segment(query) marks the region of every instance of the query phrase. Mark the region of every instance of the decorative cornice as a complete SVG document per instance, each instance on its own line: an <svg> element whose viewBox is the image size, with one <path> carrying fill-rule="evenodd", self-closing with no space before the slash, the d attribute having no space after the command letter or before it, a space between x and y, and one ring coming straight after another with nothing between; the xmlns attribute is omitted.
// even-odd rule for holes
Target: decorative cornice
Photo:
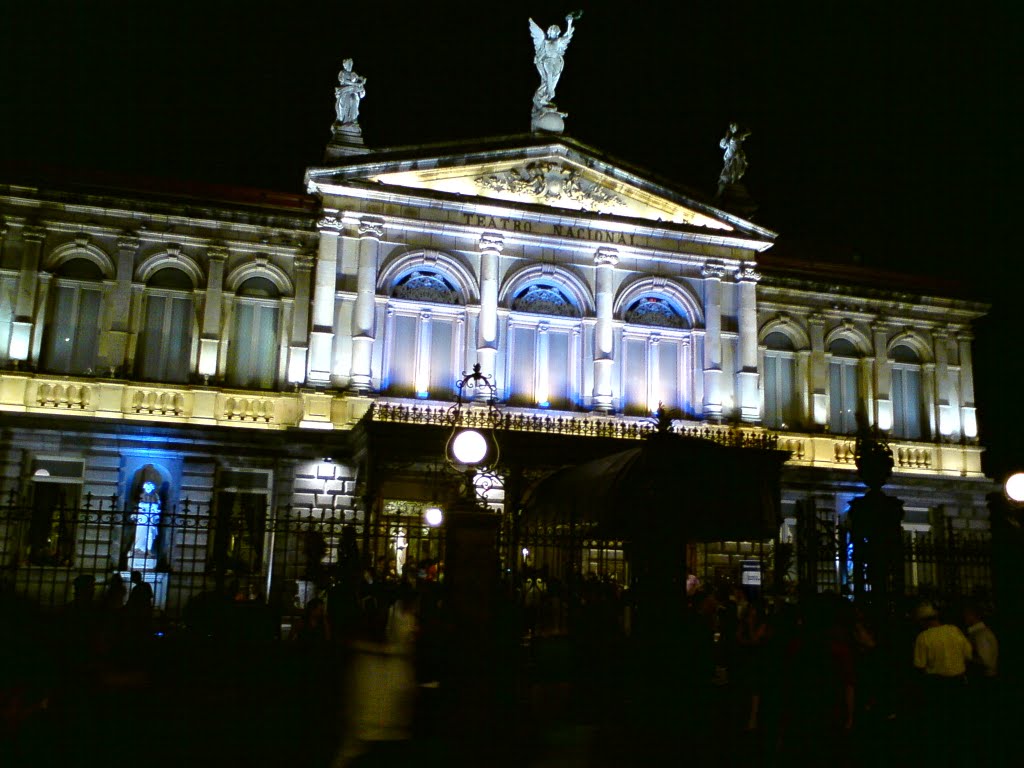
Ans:
<svg viewBox="0 0 1024 768"><path fill-rule="evenodd" d="M722 280L728 272L723 265L707 264L703 266L701 273L703 278L708 279L713 279Z"/></svg>

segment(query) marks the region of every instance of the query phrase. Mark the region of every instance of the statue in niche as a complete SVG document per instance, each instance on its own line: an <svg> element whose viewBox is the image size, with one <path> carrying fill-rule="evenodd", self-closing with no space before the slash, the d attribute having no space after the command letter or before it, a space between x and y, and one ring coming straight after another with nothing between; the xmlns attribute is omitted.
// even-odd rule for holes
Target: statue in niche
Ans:
<svg viewBox="0 0 1024 768"><path fill-rule="evenodd" d="M559 118L555 121L560 125L565 114L558 111L554 101L556 87L564 67L564 55L574 33L573 22L582 17L582 11L575 11L566 16L567 28L563 34L557 25L551 25L545 33L531 18L529 22L531 35L535 48L534 62L540 76L541 82L533 98L533 111L535 127L544 127L543 121L537 122L547 114ZM546 129L553 130L554 123Z"/></svg>
<svg viewBox="0 0 1024 768"><path fill-rule="evenodd" d="M350 57L343 61L343 68L339 73L339 86L335 88L336 96L336 110L337 122L342 125L350 125L358 122L360 102L365 95L365 88L366 78L357 74L353 70L353 61Z"/></svg>
<svg viewBox="0 0 1024 768"><path fill-rule="evenodd" d="M156 558L154 546L158 531L161 512L161 503L156 484L151 480L146 480L142 485L141 494L135 511L132 515L132 520L135 524L135 536L131 554L133 559Z"/></svg>
<svg viewBox="0 0 1024 768"><path fill-rule="evenodd" d="M747 168L747 162L745 153L742 144L752 133L748 130L741 131L736 123L730 123L727 133L720 141L720 147L724 150L723 159L723 168L719 180L719 186L738 183L742 178Z"/></svg>

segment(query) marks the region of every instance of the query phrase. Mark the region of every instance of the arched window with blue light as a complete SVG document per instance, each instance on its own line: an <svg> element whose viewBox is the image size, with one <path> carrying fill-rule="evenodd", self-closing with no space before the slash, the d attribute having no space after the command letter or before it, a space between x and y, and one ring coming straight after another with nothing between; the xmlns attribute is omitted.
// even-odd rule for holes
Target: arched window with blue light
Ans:
<svg viewBox="0 0 1024 768"><path fill-rule="evenodd" d="M135 359L137 376L143 380L186 383L192 370L193 328L195 321L193 297L194 286L190 277L180 269L166 267L156 271L147 281L144 299L145 304L143 325L140 335Z"/></svg>
<svg viewBox="0 0 1024 768"><path fill-rule="evenodd" d="M673 302L663 296L645 295L632 301L622 312L623 326L620 358L619 363L622 412L635 415L650 415L661 405L671 410L688 411L687 380L690 322L685 313Z"/></svg>
<svg viewBox="0 0 1024 768"><path fill-rule="evenodd" d="M451 399L454 395L454 383L462 367L458 352L461 348L465 314L464 305L465 300L455 281L439 270L420 268L401 275L392 286L387 312L387 329L385 338L384 389L392 394L435 399Z"/></svg>
<svg viewBox="0 0 1024 768"><path fill-rule="evenodd" d="M579 399L580 331L580 310L570 297L570 293L555 282L537 281L521 287L513 294L509 303L508 348L506 359L506 380L510 404L569 409Z"/></svg>
<svg viewBox="0 0 1024 768"><path fill-rule="evenodd" d="M890 353L892 373L891 384L893 415L892 433L894 437L914 440L923 437L924 411L921 376L921 361L919 356L908 344L898 344L892 348Z"/></svg>
<svg viewBox="0 0 1024 768"><path fill-rule="evenodd" d="M273 389L278 378L280 342L279 337L281 323L280 292L276 284L266 277L252 276L240 284L234 295L232 333L228 344L227 365L227 382L229 386L250 389Z"/></svg>
<svg viewBox="0 0 1024 768"><path fill-rule="evenodd" d="M857 429L856 415L860 405L858 386L858 368L861 356L855 345L847 338L837 338L829 345L829 379L830 431L837 434L854 434Z"/></svg>
<svg viewBox="0 0 1024 768"><path fill-rule="evenodd" d="M98 358L101 308L103 295L103 272L97 264L87 258L70 258L58 267L50 292L50 298L43 343L42 366L47 371L66 374L95 375Z"/></svg>
<svg viewBox="0 0 1024 768"><path fill-rule="evenodd" d="M796 355L793 340L787 335L778 330L767 334L764 340L762 375L764 402L762 422L765 427L776 429L792 429L798 417L797 406L797 394L795 385Z"/></svg>

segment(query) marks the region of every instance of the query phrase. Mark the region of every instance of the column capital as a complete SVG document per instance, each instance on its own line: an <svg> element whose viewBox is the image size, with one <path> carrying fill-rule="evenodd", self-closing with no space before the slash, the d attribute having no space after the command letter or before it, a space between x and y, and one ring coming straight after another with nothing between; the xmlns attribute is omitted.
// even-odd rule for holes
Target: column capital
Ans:
<svg viewBox="0 0 1024 768"><path fill-rule="evenodd" d="M316 259L312 253L298 253L294 256L293 265L296 270L310 271L314 267Z"/></svg>
<svg viewBox="0 0 1024 768"><path fill-rule="evenodd" d="M358 220L358 234L360 238L364 238L381 239L384 234L384 223L381 219L363 218Z"/></svg>
<svg viewBox="0 0 1024 768"><path fill-rule="evenodd" d="M726 274L727 270L723 265L717 264L705 264L702 269L701 275L706 279L714 279L721 280Z"/></svg>
<svg viewBox="0 0 1024 768"><path fill-rule="evenodd" d="M735 279L740 282L745 282L756 283L760 281L763 276L752 266L744 265L735 271Z"/></svg>
<svg viewBox="0 0 1024 768"><path fill-rule="evenodd" d="M141 240L134 231L126 230L118 236L117 245L118 249L122 251L137 251L141 244Z"/></svg>
<svg viewBox="0 0 1024 768"><path fill-rule="evenodd" d="M825 325L826 319L824 315L820 313L810 313L807 317L808 325L814 325L823 327Z"/></svg>
<svg viewBox="0 0 1024 768"><path fill-rule="evenodd" d="M47 233L45 227L34 224L24 226L22 232L22 236L24 240L31 242L42 242L45 238Z"/></svg>
<svg viewBox="0 0 1024 768"><path fill-rule="evenodd" d="M870 325L870 329L873 334L887 334L893 327L893 326L889 319L884 317L877 317Z"/></svg>
<svg viewBox="0 0 1024 768"><path fill-rule="evenodd" d="M327 215L320 218L317 222L317 228L322 232L337 234L341 232L343 228L343 223L340 217L331 215Z"/></svg>
<svg viewBox="0 0 1024 768"><path fill-rule="evenodd" d="M617 265L619 261L618 251L613 248L602 247L597 249L594 256L594 262L597 267L606 266L613 267Z"/></svg>
<svg viewBox="0 0 1024 768"><path fill-rule="evenodd" d="M974 340L974 335L972 331L968 329L963 329L956 332L956 338L958 342L964 343L968 343Z"/></svg>
<svg viewBox="0 0 1024 768"><path fill-rule="evenodd" d="M503 236L497 233L487 232L481 235L478 241L478 249L483 252L490 251L499 253L503 250L504 242Z"/></svg>

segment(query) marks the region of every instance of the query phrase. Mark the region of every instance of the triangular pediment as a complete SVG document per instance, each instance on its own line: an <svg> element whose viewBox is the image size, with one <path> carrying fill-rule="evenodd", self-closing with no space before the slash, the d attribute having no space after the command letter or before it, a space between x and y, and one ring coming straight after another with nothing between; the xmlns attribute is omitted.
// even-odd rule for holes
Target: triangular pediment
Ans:
<svg viewBox="0 0 1024 768"><path fill-rule="evenodd" d="M499 146L492 149L466 146L464 153L453 152L454 147L395 150L348 159L343 165L310 169L306 176L312 192L316 186L325 191L333 184L368 184L400 190L422 191L456 197L462 202L475 198L597 214L725 232L741 232L774 238L774 234L745 220L650 179L643 174L606 159L569 139L543 143Z"/></svg>

